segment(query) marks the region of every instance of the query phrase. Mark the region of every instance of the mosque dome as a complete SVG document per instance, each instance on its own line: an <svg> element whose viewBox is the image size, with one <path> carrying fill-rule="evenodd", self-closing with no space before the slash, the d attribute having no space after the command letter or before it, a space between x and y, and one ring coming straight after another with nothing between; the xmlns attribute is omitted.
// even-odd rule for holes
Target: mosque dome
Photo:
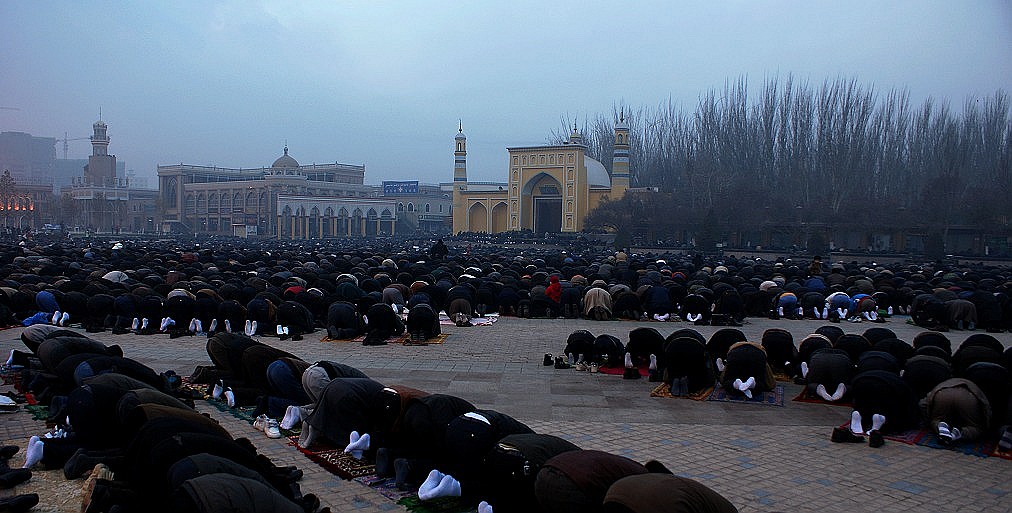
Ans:
<svg viewBox="0 0 1012 513"><path fill-rule="evenodd" d="M590 186L596 186L611 187L611 182L610 177L604 165L600 162L586 155L584 159L587 172L587 180Z"/></svg>
<svg viewBox="0 0 1012 513"><path fill-rule="evenodd" d="M298 168L299 164L296 160L289 155L287 146L284 147L284 154L273 162L272 168Z"/></svg>

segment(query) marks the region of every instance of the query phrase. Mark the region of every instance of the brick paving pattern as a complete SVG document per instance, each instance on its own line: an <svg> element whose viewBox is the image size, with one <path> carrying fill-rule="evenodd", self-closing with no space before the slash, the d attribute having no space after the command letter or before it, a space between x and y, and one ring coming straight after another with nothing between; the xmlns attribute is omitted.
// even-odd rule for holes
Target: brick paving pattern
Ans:
<svg viewBox="0 0 1012 513"><path fill-rule="evenodd" d="M312 361L326 359L354 365L378 381L460 396L480 407L508 413L540 432L565 437L583 448L605 450L640 461L658 459L677 474L699 480L731 500L742 512L765 511L855 512L860 511L1012 511L1012 461L890 442L876 450L861 444L830 444L830 430L848 419L848 408L791 401L802 387L786 383L786 407L648 397L654 382L542 366L543 353L561 353L568 335L577 328L614 335L625 341L630 330L643 326L655 327L664 335L692 325L682 322L635 322L504 318L490 327L443 327L450 335L445 344L417 347L396 345L365 347L359 343L320 343L321 331L296 342L263 337L262 341ZM242 421L198 401L198 408L221 422L234 436L247 436L278 465L297 465L306 472L301 484L304 493L315 492L335 513L400 511L404 509L363 485L340 479L306 459L284 439L270 440ZM188 375L197 364L208 364L204 338L192 337L169 339L167 335L140 336L99 333L90 336L106 343L121 344L126 355L161 371L170 369ZM37 491L43 499L34 511L80 511L79 482L65 482L60 471L39 472L30 482L0 492L0 496ZM44 432L45 426L25 412L3 415L0 432L3 443L23 446L30 435ZM782 327L792 332L796 343L823 324L818 321L778 321L751 319L742 329L750 340L758 341L765 328ZM900 339L909 341L922 330L897 317L885 325L840 323L847 332L860 333L872 325L894 329ZM0 331L0 352L22 347L17 328ZM956 348L971 332L951 332L947 334ZM1007 348L1012 342L1012 333L995 335ZM719 327L694 327L708 338ZM21 452L11 462L24 461Z"/></svg>

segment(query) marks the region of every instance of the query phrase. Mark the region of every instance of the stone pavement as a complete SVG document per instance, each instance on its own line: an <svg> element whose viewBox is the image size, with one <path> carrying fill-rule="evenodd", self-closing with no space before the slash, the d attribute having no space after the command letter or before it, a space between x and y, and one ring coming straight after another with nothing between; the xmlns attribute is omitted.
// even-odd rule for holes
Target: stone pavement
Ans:
<svg viewBox="0 0 1012 513"><path fill-rule="evenodd" d="M396 345L365 347L358 343L321 343L322 331L297 342L266 338L262 341L311 360L328 359L353 365L379 381L461 396L478 406L510 414L540 432L566 437L583 448L604 450L642 461L655 458L680 475L695 478L728 498L742 511L816 511L825 512L888 511L1012 511L1012 461L889 442L876 450L861 444L830 444L830 429L848 420L850 411L844 407L792 402L802 387L787 383L785 407L649 397L653 382L541 366L544 352L561 353L568 335L578 328L627 340L628 331L644 325L655 327L664 335L691 325L684 323L635 322L504 318L490 327L443 327L450 335L445 344L417 347ZM309 461L283 440L269 440L245 423L206 404L199 406L238 436L247 436L279 465L296 465L304 470L303 491L316 493L334 511L382 512L404 509L364 486L341 480ZM169 369L188 375L196 365L209 363L201 337L170 339L165 335L143 337L103 333L91 335L102 342L121 344L125 353L160 372ZM32 481L0 495L38 491L44 498L37 511L78 511L77 485L63 481L61 472L38 472ZM0 433L3 443L23 444L30 435L44 432L44 425L23 412L4 416ZM798 343L822 322L752 319L742 329L751 340L758 340L765 328L780 327L790 330ZM839 323L846 332L860 333L873 325L892 328L902 340L910 341L921 329L898 317L883 325ZM21 347L18 328L0 332L0 352ZM949 332L954 348L971 332ZM1006 347L1012 344L1012 333L996 335ZM695 327L708 338L718 327Z"/></svg>

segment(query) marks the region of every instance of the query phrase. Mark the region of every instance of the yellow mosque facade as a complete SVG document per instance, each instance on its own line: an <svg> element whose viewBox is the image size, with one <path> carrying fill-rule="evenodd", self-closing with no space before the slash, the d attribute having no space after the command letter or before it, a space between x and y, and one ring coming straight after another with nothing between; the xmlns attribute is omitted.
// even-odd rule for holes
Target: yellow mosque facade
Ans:
<svg viewBox="0 0 1012 513"><path fill-rule="evenodd" d="M582 231L585 216L606 199L621 199L629 187L629 125L622 115L616 124L611 176L603 164L587 155L582 136L575 128L566 142L559 145L508 147L508 182L468 182L466 170L466 139L461 126L455 138L452 210L453 233L470 232L495 233L528 230L539 233Z"/></svg>

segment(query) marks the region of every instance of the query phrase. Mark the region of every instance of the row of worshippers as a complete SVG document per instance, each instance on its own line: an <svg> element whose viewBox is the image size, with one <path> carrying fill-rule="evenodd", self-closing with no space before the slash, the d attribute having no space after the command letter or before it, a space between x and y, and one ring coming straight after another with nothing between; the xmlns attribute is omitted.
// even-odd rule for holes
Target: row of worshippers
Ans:
<svg viewBox="0 0 1012 513"><path fill-rule="evenodd" d="M402 316L413 304L426 303L437 314L442 311L462 326L475 316L493 313L531 317L568 317L685 320L702 324L735 324L750 316L878 321L892 313L910 314L916 323L929 328L1005 330L1012 326L1011 279L997 270L903 265L863 267L856 264L811 265L730 258L713 263L677 255L654 256L617 254L523 256L508 248L488 248L434 263L422 252L393 246L328 253L322 247L280 244L264 248L262 243L232 241L215 250L188 251L169 243L118 244L118 249L75 247L73 242L36 247L1 248L11 261L0 269L0 317L25 323L78 324L88 329L174 334L233 332L296 338L326 326L330 306L339 301L353 304L367 320L369 307L382 302ZM424 301L411 298L423 291Z"/></svg>
<svg viewBox="0 0 1012 513"><path fill-rule="evenodd" d="M352 366L330 361L309 362L240 334L219 334L209 339L207 349L212 365L196 369L193 380L207 383L210 395L235 406L256 405L254 425L277 437L277 431L299 428L298 446L309 449L335 445L354 458L374 463L379 476L391 479L402 489L415 490L422 501L453 496L482 512L576 511L657 512L678 503L711 511L737 511L726 499L695 481L674 476L658 462L639 463L621 456L598 451L583 450L567 440L552 435L536 433L524 423L500 412L478 408L463 398L442 394L433 394L402 385L380 383ZM648 490L654 497L639 496Z"/></svg>
<svg viewBox="0 0 1012 513"><path fill-rule="evenodd" d="M848 333L832 324L821 327L796 345L791 332L778 328L766 329L758 343L752 342L737 328L721 328L708 339L693 329L680 329L665 338L653 327L634 328L625 344L613 335L595 335L586 330L577 330L568 337L564 352L575 365L625 365L627 378L640 378L639 367L647 367L652 380L667 383L673 395L690 396L705 392L716 384L735 396L753 399L755 395L775 389L777 376L804 385L807 397L816 400L854 405L850 426L834 431L833 441L863 441L862 435L869 435L872 445L881 445L883 434L898 433L924 425L944 442L1012 438L1012 348L1006 349L995 337L982 333L971 334L954 350L946 334L934 331L921 332L909 343L898 339L893 331L882 327L869 328L862 333ZM556 358L557 369L570 366Z"/></svg>
<svg viewBox="0 0 1012 513"><path fill-rule="evenodd" d="M259 453L248 439L234 437L214 420L196 411L190 398L180 392L180 378L170 371L160 375L141 363L126 357L118 346L107 346L76 331L42 324L26 328L20 336L28 351L13 351L6 365L22 374L23 392L30 393L49 410L49 421L56 425L51 431L31 437L26 443L24 468L62 469L67 480L87 476L83 493L82 512L130 511L209 512L227 509L238 511L275 511L289 513L314 513L327 511L313 494L302 494L298 483L303 473L295 467L279 467Z"/></svg>

